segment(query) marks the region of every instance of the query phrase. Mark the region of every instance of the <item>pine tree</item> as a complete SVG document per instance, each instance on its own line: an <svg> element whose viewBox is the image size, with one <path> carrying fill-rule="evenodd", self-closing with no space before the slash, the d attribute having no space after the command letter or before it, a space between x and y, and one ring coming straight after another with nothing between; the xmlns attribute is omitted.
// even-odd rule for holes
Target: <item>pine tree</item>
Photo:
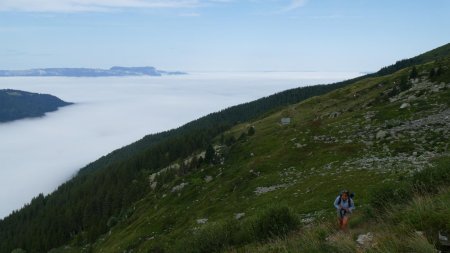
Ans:
<svg viewBox="0 0 450 253"><path fill-rule="evenodd" d="M409 79L414 79L418 77L418 71L416 67L417 66L413 66L412 70L411 71Z"/></svg>
<svg viewBox="0 0 450 253"><path fill-rule="evenodd" d="M401 79L399 86L400 90L400 91L404 91L409 89L409 87L410 89L412 85L411 84L407 79L406 76L403 76Z"/></svg>
<svg viewBox="0 0 450 253"><path fill-rule="evenodd" d="M429 78L433 78L435 75L435 71L436 73L435 68L432 68L429 73Z"/></svg>
<svg viewBox="0 0 450 253"><path fill-rule="evenodd" d="M443 72L442 66L439 66L436 72L436 76L440 76Z"/></svg>
<svg viewBox="0 0 450 253"><path fill-rule="evenodd" d="M245 132L243 132L238 139L238 141L242 141L246 139L247 135Z"/></svg>
<svg viewBox="0 0 450 253"><path fill-rule="evenodd" d="M208 163L212 163L214 159L215 155L215 151L212 145L210 144L209 144L206 150L205 155L205 161Z"/></svg>
<svg viewBox="0 0 450 253"><path fill-rule="evenodd" d="M247 135L249 136L253 136L255 133L255 129L252 125L248 130Z"/></svg>

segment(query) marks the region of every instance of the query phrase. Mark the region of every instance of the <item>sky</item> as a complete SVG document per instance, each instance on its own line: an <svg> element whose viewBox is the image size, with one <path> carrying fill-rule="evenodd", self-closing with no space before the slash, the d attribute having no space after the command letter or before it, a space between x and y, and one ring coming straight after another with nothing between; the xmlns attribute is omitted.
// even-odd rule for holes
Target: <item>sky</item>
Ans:
<svg viewBox="0 0 450 253"><path fill-rule="evenodd" d="M450 42L450 35L447 31L450 26L450 1L445 0L230 0L0 0L0 69L22 69L48 67L81 67L108 68L115 65L128 66L152 66L167 70L199 71L375 71L400 59L411 57Z"/></svg>

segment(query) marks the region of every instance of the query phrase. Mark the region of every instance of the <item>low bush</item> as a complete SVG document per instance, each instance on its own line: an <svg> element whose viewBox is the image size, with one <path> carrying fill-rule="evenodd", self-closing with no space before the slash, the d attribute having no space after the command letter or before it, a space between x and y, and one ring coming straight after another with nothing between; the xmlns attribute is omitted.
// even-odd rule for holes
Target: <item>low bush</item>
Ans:
<svg viewBox="0 0 450 253"><path fill-rule="evenodd" d="M420 192L425 194L430 193L437 193L441 187L450 185L450 159L443 159L438 165L434 167L430 167L414 174L412 180L414 187Z"/></svg>
<svg viewBox="0 0 450 253"><path fill-rule="evenodd" d="M269 238L276 237L282 237L286 235L291 231L297 229L299 225L299 220L296 214L292 210L287 207L271 207L266 210L256 217L252 225L253 233L257 240L265 240Z"/></svg>
<svg viewBox="0 0 450 253"><path fill-rule="evenodd" d="M404 182L391 182L389 183L383 184L372 187L369 191L368 200L370 205L375 209L379 211L384 210L390 206L394 204L402 204L412 199L413 195L413 189L411 184Z"/></svg>
<svg viewBox="0 0 450 253"><path fill-rule="evenodd" d="M231 242L232 235L237 229L236 224L231 222L227 222L210 225L208 225L201 229L191 237L186 239L184 246L184 252L196 252L200 253L215 252L219 252L226 247L230 246Z"/></svg>
<svg viewBox="0 0 450 253"><path fill-rule="evenodd" d="M446 230L450 229L450 211L448 207L450 203L450 198L437 199L437 198L425 196L421 196L413 199L407 207L399 210L392 210L390 216L394 224L403 224L412 227L416 230L423 231L430 235L435 235L440 230Z"/></svg>
<svg viewBox="0 0 450 253"><path fill-rule="evenodd" d="M286 236L290 232L299 228L300 223L298 217L292 210L287 207L271 207L254 216L243 221L231 220L223 222L208 224L199 229L192 234L187 236L182 241L181 239L173 251L176 252L190 252L194 253L219 252L225 249L259 241L264 241L273 238Z"/></svg>

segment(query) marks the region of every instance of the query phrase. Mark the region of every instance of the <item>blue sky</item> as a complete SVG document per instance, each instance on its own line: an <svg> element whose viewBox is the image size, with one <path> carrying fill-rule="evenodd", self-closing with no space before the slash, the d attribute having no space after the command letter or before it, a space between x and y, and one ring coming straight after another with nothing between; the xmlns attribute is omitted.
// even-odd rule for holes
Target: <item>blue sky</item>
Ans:
<svg viewBox="0 0 450 253"><path fill-rule="evenodd" d="M230 0L0 0L0 69L17 69L47 67L95 67L108 68L113 65L136 66L148 65L169 70L202 71L374 71L397 60L410 57L450 42L450 1L445 0Z"/></svg>

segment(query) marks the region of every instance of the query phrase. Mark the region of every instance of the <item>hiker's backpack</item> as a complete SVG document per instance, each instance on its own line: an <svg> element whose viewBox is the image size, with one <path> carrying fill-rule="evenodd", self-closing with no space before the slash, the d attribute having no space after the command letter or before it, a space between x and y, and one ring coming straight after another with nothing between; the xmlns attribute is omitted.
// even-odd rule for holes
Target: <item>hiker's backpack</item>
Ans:
<svg viewBox="0 0 450 253"><path fill-rule="evenodd" d="M348 200L349 202L349 207L352 207L354 203L353 204L353 199L355 195L353 192L352 193L348 193L348 198L349 196ZM337 203L339 205L340 205L342 200L341 197L343 192L342 191L339 195L339 199Z"/></svg>

